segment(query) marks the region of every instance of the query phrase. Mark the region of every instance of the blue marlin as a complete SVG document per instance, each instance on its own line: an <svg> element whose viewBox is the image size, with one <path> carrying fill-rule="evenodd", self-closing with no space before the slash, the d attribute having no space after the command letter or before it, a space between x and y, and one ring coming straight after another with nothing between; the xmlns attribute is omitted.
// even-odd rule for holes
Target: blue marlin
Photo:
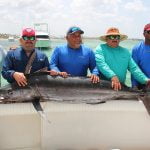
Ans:
<svg viewBox="0 0 150 150"><path fill-rule="evenodd" d="M97 104L104 103L108 101L109 100L139 100L146 101L147 97L142 92L142 95L140 91L135 91L128 87L124 86L123 87L121 91L114 91L111 87L111 82L102 80L101 79L100 83L95 84L91 83L90 79L89 78L81 77L70 77L66 78L58 77L52 77L46 73L35 73L27 76L28 84L28 85L24 87L20 87L16 84L18 83L13 83L1 88L0 91L0 99L1 103L8 103L19 102L17 103L26 102L32 102L34 106L37 111L43 111L43 110L40 104L40 101L53 101L61 103L76 103ZM147 110L149 110L150 106L149 106L145 103Z"/></svg>

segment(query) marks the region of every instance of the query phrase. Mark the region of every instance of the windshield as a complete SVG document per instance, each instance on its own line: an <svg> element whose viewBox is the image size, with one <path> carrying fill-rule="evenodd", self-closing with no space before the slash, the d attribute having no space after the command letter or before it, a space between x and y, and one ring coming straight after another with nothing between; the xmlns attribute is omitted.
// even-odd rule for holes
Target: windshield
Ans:
<svg viewBox="0 0 150 150"><path fill-rule="evenodd" d="M49 36L47 35L37 35L36 38L40 38L47 39L48 38L49 40Z"/></svg>

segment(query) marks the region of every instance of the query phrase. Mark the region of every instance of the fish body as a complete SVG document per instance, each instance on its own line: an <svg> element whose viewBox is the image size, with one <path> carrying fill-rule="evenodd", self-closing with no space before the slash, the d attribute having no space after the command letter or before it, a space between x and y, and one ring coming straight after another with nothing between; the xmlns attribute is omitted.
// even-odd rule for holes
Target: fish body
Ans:
<svg viewBox="0 0 150 150"><path fill-rule="evenodd" d="M52 77L48 75L43 75L37 76L39 75L35 76L29 76L28 79L28 85L24 87L20 87L16 84L18 83L13 83L4 87L0 89L0 97L1 101L6 102L28 102L32 101L36 99L40 99L40 101L55 101L59 102L76 103L97 103L102 101L113 100L125 99L130 100L137 100L139 95L139 93L131 90L130 88L123 86L122 90L120 91L114 91L111 87L111 82L107 81L101 80L101 82L96 84L91 83L90 78L78 77L70 77L66 78L58 77Z"/></svg>

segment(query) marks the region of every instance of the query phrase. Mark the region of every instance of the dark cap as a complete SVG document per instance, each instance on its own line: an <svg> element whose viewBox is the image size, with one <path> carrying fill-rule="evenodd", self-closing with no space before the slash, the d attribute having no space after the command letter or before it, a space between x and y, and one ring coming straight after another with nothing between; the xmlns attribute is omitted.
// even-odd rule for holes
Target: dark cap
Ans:
<svg viewBox="0 0 150 150"><path fill-rule="evenodd" d="M144 28L144 31L150 31L150 23L148 24L146 24Z"/></svg>
<svg viewBox="0 0 150 150"><path fill-rule="evenodd" d="M78 27L73 26L75 27L70 27L68 31L67 30L67 35L70 34L72 34L76 32L80 31L80 34L83 34L85 32L82 30Z"/></svg>
<svg viewBox="0 0 150 150"><path fill-rule="evenodd" d="M22 30L22 36L30 36L28 37L32 36L35 36L35 30L31 28L26 28Z"/></svg>

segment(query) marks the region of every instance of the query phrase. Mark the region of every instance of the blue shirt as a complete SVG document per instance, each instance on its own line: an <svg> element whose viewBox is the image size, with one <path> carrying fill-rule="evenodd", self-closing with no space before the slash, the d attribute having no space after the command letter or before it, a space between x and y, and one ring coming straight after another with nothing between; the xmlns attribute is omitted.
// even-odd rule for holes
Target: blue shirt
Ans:
<svg viewBox="0 0 150 150"><path fill-rule="evenodd" d="M149 78L150 78L150 45L146 45L144 42L145 41L140 42L139 44L135 45L135 46L132 51L132 56L134 60L140 68L145 75ZM132 76L131 80L132 82L132 86L138 86L139 82Z"/></svg>
<svg viewBox="0 0 150 150"><path fill-rule="evenodd" d="M22 47L18 48L16 50L12 50L8 51L8 52L4 61L2 71L2 75L7 81L11 83L12 82L16 80L13 77L13 73L16 72L20 72L24 73L27 63L29 59L29 58L26 54ZM31 73L32 73L41 69L45 67L47 67L49 70L49 64L47 56L40 51L36 49L35 48L36 55L34 60L32 64Z"/></svg>
<svg viewBox="0 0 150 150"><path fill-rule="evenodd" d="M71 48L66 44L64 45L62 45L55 48L51 57L50 66L51 69L60 72L66 72L74 76L87 76L88 69L90 69L90 72L93 74L98 75L98 71L96 67L96 64L94 52L89 48L83 45L79 46L81 47L77 49L73 49Z"/></svg>

